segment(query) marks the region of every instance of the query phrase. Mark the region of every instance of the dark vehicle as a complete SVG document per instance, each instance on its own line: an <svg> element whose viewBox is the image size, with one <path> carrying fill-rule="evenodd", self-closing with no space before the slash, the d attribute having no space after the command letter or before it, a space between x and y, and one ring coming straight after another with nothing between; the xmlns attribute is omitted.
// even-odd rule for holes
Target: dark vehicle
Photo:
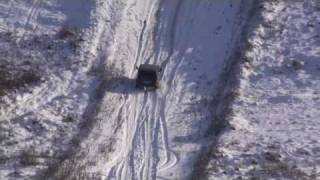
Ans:
<svg viewBox="0 0 320 180"><path fill-rule="evenodd" d="M161 70L160 66L156 65L147 64L143 64L138 67L136 67L138 70L138 74L136 80L136 87L138 88L142 88L145 90L154 90L158 88L159 86L159 74Z"/></svg>

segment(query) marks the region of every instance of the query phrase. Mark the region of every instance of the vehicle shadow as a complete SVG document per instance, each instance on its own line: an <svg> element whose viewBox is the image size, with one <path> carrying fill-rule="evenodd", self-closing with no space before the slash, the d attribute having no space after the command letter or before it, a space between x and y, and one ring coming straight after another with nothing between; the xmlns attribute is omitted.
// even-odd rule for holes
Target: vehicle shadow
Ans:
<svg viewBox="0 0 320 180"><path fill-rule="evenodd" d="M129 78L130 77L120 76L116 76L118 77L114 77L107 79L107 83L106 92L109 92L123 94L133 94L138 93L143 91L144 90L137 89L135 86L135 79Z"/></svg>

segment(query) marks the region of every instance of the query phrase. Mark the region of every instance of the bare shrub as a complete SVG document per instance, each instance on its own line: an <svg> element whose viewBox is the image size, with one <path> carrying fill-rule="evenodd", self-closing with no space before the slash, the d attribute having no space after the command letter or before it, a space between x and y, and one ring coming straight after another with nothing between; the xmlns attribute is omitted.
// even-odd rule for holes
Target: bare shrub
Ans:
<svg viewBox="0 0 320 180"><path fill-rule="evenodd" d="M2 151L4 150L0 150L0 164L4 164L7 163L8 159L9 159L9 157L5 155L6 154Z"/></svg>
<svg viewBox="0 0 320 180"><path fill-rule="evenodd" d="M29 85L34 84L40 81L40 76L34 71L21 71L14 69L3 67L1 68L0 66L0 96L6 95L5 94L9 91L14 90L18 90Z"/></svg>
<svg viewBox="0 0 320 180"><path fill-rule="evenodd" d="M70 46L74 51L77 50L80 45L80 42L84 41L81 34L77 29L66 26L63 26L57 33L57 35L58 39L63 40L67 40Z"/></svg>
<svg viewBox="0 0 320 180"><path fill-rule="evenodd" d="M64 122L68 122L66 123L72 122L76 121L75 120L73 116L69 115L65 117L61 120Z"/></svg>
<svg viewBox="0 0 320 180"><path fill-rule="evenodd" d="M75 31L71 30L72 29L67 27L65 26L63 27L59 30L57 34L58 38L63 40L66 39L73 37L76 35Z"/></svg>
<svg viewBox="0 0 320 180"><path fill-rule="evenodd" d="M291 65L295 70L299 70L303 68L304 65L303 62L296 60L292 60Z"/></svg>
<svg viewBox="0 0 320 180"><path fill-rule="evenodd" d="M288 165L288 164L284 162L279 160L280 161L266 162L262 163L261 167L254 170L256 171L252 172L254 174L253 177L256 175L259 175L264 174L265 177L274 178L286 178L298 180L307 180L311 178L304 172L296 167L292 167Z"/></svg>
<svg viewBox="0 0 320 180"><path fill-rule="evenodd" d="M37 156L34 149L32 148L25 150L21 153L19 158L20 160L21 165L26 166L32 166L37 165L38 161L37 163Z"/></svg>
<svg viewBox="0 0 320 180"><path fill-rule="evenodd" d="M92 173L87 173L85 170L86 165L82 165L77 161L80 161L76 158L72 158L72 159L66 161L60 164L54 164L56 165L50 167L46 173L38 179L58 180L87 180L85 179L96 180L101 179L101 175L100 174Z"/></svg>

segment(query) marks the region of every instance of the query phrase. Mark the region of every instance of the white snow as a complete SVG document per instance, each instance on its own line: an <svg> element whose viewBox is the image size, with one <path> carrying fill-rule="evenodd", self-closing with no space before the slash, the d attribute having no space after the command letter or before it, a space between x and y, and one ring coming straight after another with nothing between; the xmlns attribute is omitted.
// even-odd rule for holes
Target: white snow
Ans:
<svg viewBox="0 0 320 180"><path fill-rule="evenodd" d="M30 74L40 78L24 84L13 83L17 88L3 87L2 83L7 81L3 75L0 80L0 179L30 179L51 176L56 179L117 179L121 180L136 179L190 179L194 172L194 167L202 150L208 143L206 133L213 121L217 101L222 81L239 44L251 1L217 0L213 1L175 0L107 0L44 0L11 0L0 2L0 75L8 73L13 80ZM216 154L207 167L208 179L227 179L256 177L277 178L290 178L290 173L303 178L308 176L318 168L319 162L319 88L319 3L315 0L306 1L266 1L260 11L262 17L253 18L248 31L250 48L246 50L244 57L249 61L241 65L240 94L232 105L234 112L229 123L233 130L226 131L218 141ZM134 87L135 67L143 63L162 65L161 88L153 92L140 91ZM53 172L46 172L49 166Z"/></svg>
<svg viewBox="0 0 320 180"><path fill-rule="evenodd" d="M0 126L1 130L0 149L0 179L30 179L44 170L51 164L62 157L72 146L71 141L79 130L78 125L83 121L83 116L96 85L96 81L94 77L87 75L90 65L90 58L85 60L89 62L82 62L81 53L85 52L86 48L80 48L82 39L86 38L84 32L89 26L91 9L90 2L84 0L81 4L77 1L70 5L71 1L43 1L39 0L29 1L17 0L19 1L0 1L0 46L2 71L8 71L18 78L14 72L22 73L33 72L41 77L40 81L22 88L7 91L1 98L0 113ZM58 35L63 29L70 30L73 34L65 38L59 38Z"/></svg>
<svg viewBox="0 0 320 180"><path fill-rule="evenodd" d="M119 76L111 78L97 117L97 122L88 138L82 144L83 149L78 153L81 163L89 173L111 179L184 179L191 175L194 162L202 145L204 133L210 121L210 102L217 90L219 77L229 59L240 32L244 17L242 13L246 3L230 1L201 2L189 1L144 1L139 2L131 0L115 6L111 3L101 3L100 13L108 17L110 5L118 9L103 27L112 31L103 30L99 31L105 33L100 36L114 40L107 48L106 72L111 68L120 72ZM155 92L142 92L135 89L130 84L135 75L135 66L143 63L159 64L164 68L162 79L162 88ZM66 163L66 166L72 166L71 161ZM112 24L117 24L116 28L112 28Z"/></svg>
<svg viewBox="0 0 320 180"><path fill-rule="evenodd" d="M261 12L262 21L254 17L250 25L249 40L251 48L245 52L245 57L251 64L245 63L242 67L244 72L240 83L240 95L233 104L233 109L235 114L230 123L234 129L224 133L219 141L217 155L209 164L208 171L208 179L234 179L238 178L247 179L253 178L264 179L316 179L320 176L319 171L320 167L319 124L320 111L319 107L320 75L319 66L320 55L319 42L320 22L319 5L318 1L307 0L303 1L277 1L273 2L265 1L262 9L256 11Z"/></svg>

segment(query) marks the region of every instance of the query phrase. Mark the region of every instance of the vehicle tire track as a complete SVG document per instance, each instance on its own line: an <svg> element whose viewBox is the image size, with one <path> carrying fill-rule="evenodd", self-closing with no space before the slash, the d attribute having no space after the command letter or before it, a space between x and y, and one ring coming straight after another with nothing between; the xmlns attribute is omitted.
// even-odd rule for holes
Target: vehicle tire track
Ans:
<svg viewBox="0 0 320 180"><path fill-rule="evenodd" d="M142 47L142 43L145 30L146 26L146 21L144 21L143 24L142 29L139 36L138 42L139 42L138 44L138 48L136 52L134 63L134 66L133 66L130 74L132 75L134 71L138 64L138 61L140 58L141 51Z"/></svg>
<svg viewBox="0 0 320 180"><path fill-rule="evenodd" d="M149 110L148 93L144 93L143 98L142 107L136 106L136 105L139 98L139 94L135 96L133 103L131 98L127 100L127 104L126 113L132 113L132 107L134 112L138 112L133 114L132 118L125 118L127 119L124 131L126 134L124 138L126 143L123 143L122 149L128 149L121 153L124 158L119 162L114 164L113 166L117 166L117 168L111 168L108 174L108 178L112 176L114 170L116 169L117 179L135 179L136 175L142 174L136 171L136 167L134 166L139 166L139 164L142 164L140 168L143 175L136 179L142 179L141 177L145 176L146 173L145 170L147 167L148 162L141 162L146 160L145 156L148 156L148 151L142 149L147 149L150 134L147 130L149 129L150 124L148 114ZM144 34L145 36L148 21L151 17L151 15L155 5L153 1L151 10L149 10L144 21L138 40L138 49L137 49L134 61L134 65L131 70L130 76L133 76L135 68L138 64L140 60L142 55L146 49L145 47L149 40L144 40ZM136 154L144 157L138 162L134 162L136 159L135 158ZM126 148L125 144L132 144L127 147ZM141 129L145 131L143 133ZM133 124L129 124L133 122ZM143 126L143 128L140 127Z"/></svg>
<svg viewBox="0 0 320 180"><path fill-rule="evenodd" d="M135 69L138 65L141 56L144 52L141 51L146 50L146 48L145 48L148 41L148 38L146 41L144 38L145 32L146 34L146 29L148 25L148 21L149 23L151 18L155 7L156 7L156 2L158 1L154 1L153 3L152 1L151 7L143 21L142 30L141 28L140 34L138 40L138 48L136 52L134 63L134 67L133 65L130 75L133 75L133 73ZM147 59L149 59L148 57Z"/></svg>
<svg viewBox="0 0 320 180"><path fill-rule="evenodd" d="M11 13L12 15L13 5L14 4L13 0L9 0L8 3L9 9L8 7L7 13L5 18L4 16L5 23L8 23L8 21L10 17ZM8 31L8 29L6 28L9 28L1 25L3 24L0 24L0 28L2 28L4 32Z"/></svg>
<svg viewBox="0 0 320 180"><path fill-rule="evenodd" d="M150 92L151 97L149 98L149 102L148 104L151 109L151 110L146 109L147 116L147 120L145 123L146 128L145 131L146 142L146 146L144 150L145 156L144 171L143 176L140 177L140 179L154 179L154 174L156 174L156 169L154 168L156 164L154 160L155 156L154 151L157 147L155 146L156 144L154 143L156 134L158 132L156 128L157 127L155 115L156 105L155 107L156 101L156 93L154 93Z"/></svg>
<svg viewBox="0 0 320 180"><path fill-rule="evenodd" d="M39 13L39 9L41 5L42 1L43 0L34 0L30 9L27 16L21 36L17 41L18 43L26 36L28 27L30 24L31 20L35 19L38 15ZM32 29L33 31L36 27Z"/></svg>
<svg viewBox="0 0 320 180"><path fill-rule="evenodd" d="M157 171L162 171L167 168L174 166L177 162L177 158L174 153L170 153L172 152L169 147L168 135L166 121L166 117L165 113L167 96L169 92L168 90L172 88L168 88L163 94L163 95L159 97L159 101L157 102L159 105L159 113L157 117L159 118L159 132L161 135L161 139L160 139L162 143L164 154L165 154L164 159L161 164L157 166ZM178 18L178 16L180 12L183 1L179 0L176 5L174 9L174 14L171 22L171 26L169 26L170 30L169 31L169 45L168 54L166 58L161 62L161 67L163 68L163 72L167 71L165 70L166 67L173 54L175 45L175 38L176 29ZM160 40L162 33L166 31L163 26L162 27L160 23L158 26L158 31L161 35L155 36L159 44L158 48L160 49L155 52L159 53L163 52L162 48L161 47L161 40ZM157 54L157 59L160 60L160 54ZM159 24L161 20L162 19L159 19ZM167 82L168 85L171 82Z"/></svg>
<svg viewBox="0 0 320 180"><path fill-rule="evenodd" d="M175 153L170 150L168 139L168 135L165 114L165 105L170 88L161 96L156 93L144 93L144 99L141 107L131 107L137 105L138 97L133 102L129 99L125 108L127 120L124 126L124 142L122 145L121 149L127 148L126 150L122 150L121 157L110 169L107 177L112 177L113 171L116 171L116 179L157 179L157 171L163 171L173 166L177 163L178 159ZM150 38L144 39L150 34L146 34L149 20L154 10L149 11L149 12L143 23L138 40L138 48L135 55L134 62L134 66L131 70L130 75L132 76L134 72L134 69L138 64L142 57L146 57L145 62L150 63L152 62L151 56L155 57L155 63L161 62L162 67L165 68L172 56L174 51L176 27L177 26L178 16L183 0L178 0L175 7L170 11L175 15L169 18L172 23L168 26L163 26L159 24L161 19L158 19L157 25L151 35L153 43L152 52L148 57L146 53L149 49L148 45ZM165 155L163 160L159 159L159 148L162 147ZM164 51L162 48L162 43L166 43L167 40L169 45L168 51ZM134 108L134 111L140 110L131 119L129 115ZM160 53L164 53L167 52L167 55L163 61ZM156 10L159 17L160 10L161 6ZM164 1L160 1L160 6L165 5ZM170 32L168 38L162 35L169 34L166 32ZM173 79L174 74L171 75L171 82ZM158 162L164 162L159 166ZM175 69L177 69L178 63Z"/></svg>
<svg viewBox="0 0 320 180"><path fill-rule="evenodd" d="M158 150L157 152L158 146L158 134L159 134L161 130L159 128L160 123L161 119L158 118L158 115L156 111L158 110L158 101L157 94L153 93L151 99L152 97L152 105L151 103L152 109L150 113L152 114L151 120L149 117L148 121L150 121L153 126L146 129L145 130L146 134L150 134L146 136L151 138L152 139L146 141L148 148L146 148L144 152L147 153L151 153L151 157L150 155L145 156L145 160L147 164L143 166L145 169L141 178L148 178L151 176L152 179L155 179L156 177L157 168L159 160L158 159L154 160L158 155ZM171 44L171 46L169 55L170 57L173 52L173 44ZM160 43L161 43L160 39L158 42L153 42L153 44ZM149 57L147 60L149 64L151 60ZM161 7L157 10L157 14L158 14ZM159 29L155 28L155 32ZM167 156L167 160L171 158ZM156 36L154 35L156 34L152 34L153 35L152 37ZM163 106L159 106L163 108L165 107ZM161 1L161 5L162 3L164 1ZM161 30L157 32L162 32ZM168 147L166 145L165 149ZM155 39L153 38L152 38L153 41ZM151 128L151 132L149 132L150 130ZM164 134L166 133L162 133L160 134ZM172 41L169 42L173 43ZM156 61L155 64L157 63Z"/></svg>
<svg viewBox="0 0 320 180"><path fill-rule="evenodd" d="M169 46L170 46L167 58L162 62L161 61L161 66L165 71L166 66L168 63L172 55L173 55L175 43L175 38L176 29L178 18L178 16L180 12L182 4L185 1L181 0L178 0L177 5L176 5L171 26L169 41Z"/></svg>
<svg viewBox="0 0 320 180"><path fill-rule="evenodd" d="M119 154L114 158L114 162L110 164L111 167L108 173L107 177L113 177L112 175L114 170L116 169L116 177L114 178L121 179L128 179L127 176L128 172L129 173L133 171L128 171L128 167L132 167L132 161L134 156L134 152L133 150L135 146L134 141L136 138L138 134L139 121L138 121L140 116L142 116L148 97L148 93L144 93L143 96L143 101L142 106L139 111L138 113L134 113L133 115L129 115L128 113L133 112L129 109L133 106L135 112L137 111L136 106L138 100L138 96L132 96L133 100L131 100L131 98L126 101L125 108L124 112L126 121L123 123L125 123L123 131L124 132L123 139L124 140L121 146L121 149ZM129 117L133 117L134 118L129 118Z"/></svg>

